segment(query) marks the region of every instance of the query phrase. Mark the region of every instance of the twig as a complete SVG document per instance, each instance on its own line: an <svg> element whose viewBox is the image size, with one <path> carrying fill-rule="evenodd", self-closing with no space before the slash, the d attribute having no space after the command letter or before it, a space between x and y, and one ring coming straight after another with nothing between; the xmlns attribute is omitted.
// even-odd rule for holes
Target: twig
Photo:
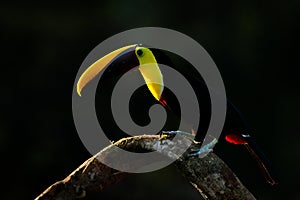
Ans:
<svg viewBox="0 0 300 200"><path fill-rule="evenodd" d="M213 152L202 158L190 156L186 153L179 157L176 153L170 154L169 149L176 145L177 149L184 148L184 145L191 142L185 136L175 143L169 135L145 135L126 138L122 139L100 151L99 153L89 159L63 180L57 182L52 185L36 198L36 200L51 200L74 199L83 198L95 193L99 192L113 184L118 182L128 175L128 173L120 172L103 164L98 160L105 160L113 157L115 153L115 146L134 152L157 151L163 155L173 159L178 158L175 163L179 170L191 183L200 193L206 199L217 200L221 199L252 200L256 200L253 196L224 162L217 156ZM193 143L189 149L195 149L199 148L199 144ZM121 162L118 164L130 167L130 164Z"/></svg>

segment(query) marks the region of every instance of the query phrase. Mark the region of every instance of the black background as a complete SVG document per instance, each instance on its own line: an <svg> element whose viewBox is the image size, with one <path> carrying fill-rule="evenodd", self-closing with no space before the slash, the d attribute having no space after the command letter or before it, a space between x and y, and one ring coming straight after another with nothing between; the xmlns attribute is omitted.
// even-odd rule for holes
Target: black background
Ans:
<svg viewBox="0 0 300 200"><path fill-rule="evenodd" d="M1 94L0 136L2 185L0 199L32 199L54 182L63 178L90 156L78 137L73 121L71 104L72 90L77 71L85 57L95 46L108 37L125 30L138 27L153 26L170 28L187 34L200 43L209 53L216 63L223 77L228 95L235 104L241 109L256 133L256 139L272 162L280 177L279 186L271 187L266 184L255 164L243 148L229 145L227 151L219 154L232 168L248 188L260 199L298 199L300 195L297 185L299 176L300 160L298 148L299 140L299 110L298 51L299 1L293 1L247 1L231 2L203 1L195 3L185 1L180 3L161 1L118 1L77 3L73 2L65 3L0 3L1 76L0 80ZM98 198L167 199L199 199L199 195L183 177L171 166L156 172L135 175L101 193Z"/></svg>

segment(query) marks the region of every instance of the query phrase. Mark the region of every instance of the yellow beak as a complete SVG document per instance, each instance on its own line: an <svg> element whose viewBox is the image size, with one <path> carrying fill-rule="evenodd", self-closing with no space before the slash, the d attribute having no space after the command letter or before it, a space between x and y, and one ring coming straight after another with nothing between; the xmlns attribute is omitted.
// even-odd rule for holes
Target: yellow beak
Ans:
<svg viewBox="0 0 300 200"><path fill-rule="evenodd" d="M138 46L136 44L120 48L106 55L98 60L89 67L84 72L80 78L77 84L77 92L79 96L81 96L81 92L84 87L98 74L109 64L115 59L122 53L127 50L131 48L135 48L136 55L138 59L139 63L139 69L142 75L149 90L155 99L159 101L164 88L163 77L160 70L156 60L151 50L147 48ZM139 53L142 52L142 54Z"/></svg>
<svg viewBox="0 0 300 200"><path fill-rule="evenodd" d="M98 74L112 61L120 54L126 50L135 46L137 45L130 45L118 49L106 55L98 60L89 67L84 72L79 79L77 85L77 92L79 96L81 96L81 92L84 87Z"/></svg>

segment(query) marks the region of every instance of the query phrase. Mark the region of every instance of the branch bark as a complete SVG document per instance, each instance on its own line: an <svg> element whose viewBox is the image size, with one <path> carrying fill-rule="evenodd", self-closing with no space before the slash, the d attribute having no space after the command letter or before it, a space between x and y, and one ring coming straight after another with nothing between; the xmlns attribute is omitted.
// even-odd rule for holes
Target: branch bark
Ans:
<svg viewBox="0 0 300 200"><path fill-rule="evenodd" d="M36 200L52 200L73 199L84 198L94 193L99 192L113 184L118 182L130 174L110 168L98 160L114 158L115 150L114 145L122 149L134 152L156 151L163 155L172 159L176 159L175 164L179 170L191 183L200 193L204 199L217 200L224 199L247 200L255 200L255 198L240 181L227 165L214 153L210 153L203 158L192 156L188 156L188 153L185 153L181 156L175 154L177 153L170 154L169 149L176 146L176 148L184 148L185 144L190 143L186 137L182 137L176 142L172 141L173 136L167 135L146 135L124 138L115 143L108 146L92 157L90 158L64 179L53 184L37 197ZM189 149L197 149L201 146L194 142ZM118 164L130 167L130 163L120 163Z"/></svg>

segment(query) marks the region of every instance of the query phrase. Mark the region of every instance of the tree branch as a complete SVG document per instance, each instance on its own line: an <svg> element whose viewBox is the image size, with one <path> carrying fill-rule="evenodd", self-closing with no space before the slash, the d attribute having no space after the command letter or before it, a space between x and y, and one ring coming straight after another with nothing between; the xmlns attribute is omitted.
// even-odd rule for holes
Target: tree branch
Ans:
<svg viewBox="0 0 300 200"><path fill-rule="evenodd" d="M72 199L83 198L95 193L99 192L113 184L118 182L128 175L128 173L120 172L103 164L98 160L103 160L113 158L116 149L111 147L116 146L125 150L136 152L156 151L172 159L176 158L175 164L179 170L191 183L200 193L204 199L217 200L222 199L251 200L255 200L255 198L240 181L225 163L217 156L213 152L202 158L194 156L190 156L186 153L179 157L176 153L170 154L169 149L176 146L176 148L184 148L184 145L190 142L188 138L182 137L176 142L172 141L173 136L167 135L145 135L126 138L120 140L114 144L109 145L94 156L90 158L64 179L53 184L35 199L38 200L53 200ZM201 146L194 142L189 149L197 149ZM129 163L117 163L125 166L130 167Z"/></svg>

